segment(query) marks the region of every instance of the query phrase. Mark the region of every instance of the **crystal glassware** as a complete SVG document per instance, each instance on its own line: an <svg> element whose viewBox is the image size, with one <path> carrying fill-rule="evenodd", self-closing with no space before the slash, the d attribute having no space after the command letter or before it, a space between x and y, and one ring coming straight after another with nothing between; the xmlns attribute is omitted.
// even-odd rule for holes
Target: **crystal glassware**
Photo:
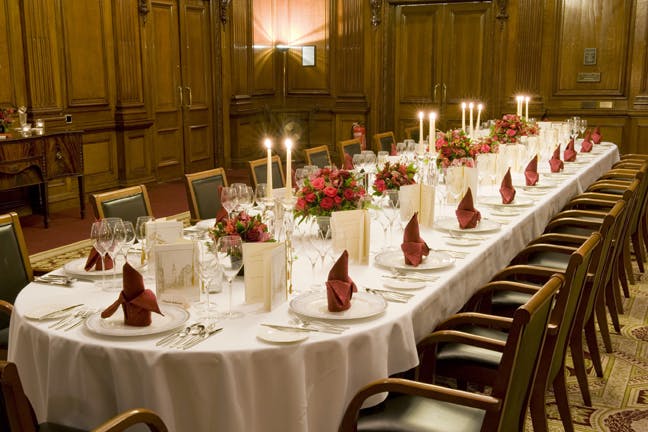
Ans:
<svg viewBox="0 0 648 432"><path fill-rule="evenodd" d="M224 316L229 319L241 317L242 313L232 311L232 282L234 278L243 266L243 252L242 241L239 236L224 236L219 238L216 244L216 253L224 275L227 281L228 301L227 311Z"/></svg>

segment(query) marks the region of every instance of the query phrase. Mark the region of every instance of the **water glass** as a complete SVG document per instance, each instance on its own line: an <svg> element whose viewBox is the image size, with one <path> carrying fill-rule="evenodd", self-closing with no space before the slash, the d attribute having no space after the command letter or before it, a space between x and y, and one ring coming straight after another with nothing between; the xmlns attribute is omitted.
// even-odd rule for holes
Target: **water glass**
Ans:
<svg viewBox="0 0 648 432"><path fill-rule="evenodd" d="M216 253L224 275L227 281L228 299L228 304L227 311L224 316L229 319L241 317L242 313L232 311L232 282L235 277L243 266L243 252L242 241L239 236L224 236L219 238L216 244Z"/></svg>

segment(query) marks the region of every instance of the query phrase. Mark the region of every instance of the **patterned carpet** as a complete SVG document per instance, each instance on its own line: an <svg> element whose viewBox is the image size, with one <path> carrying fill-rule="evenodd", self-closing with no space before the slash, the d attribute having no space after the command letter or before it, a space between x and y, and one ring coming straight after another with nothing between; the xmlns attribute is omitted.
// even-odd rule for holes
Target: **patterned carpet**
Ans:
<svg viewBox="0 0 648 432"><path fill-rule="evenodd" d="M588 407L583 404L576 378L571 367L571 358L567 360L568 374L567 382L573 422L576 431L637 432L648 432L648 275L635 274L637 284L631 287L631 297L624 302L624 314L620 315L621 325L621 335L617 334L610 327L614 353L606 354L599 337L600 351L602 355L604 374L603 378L598 378L588 362L589 386L592 398L592 407ZM564 431L554 400L549 398L548 409L550 432ZM529 420L526 426L526 431L533 431Z"/></svg>

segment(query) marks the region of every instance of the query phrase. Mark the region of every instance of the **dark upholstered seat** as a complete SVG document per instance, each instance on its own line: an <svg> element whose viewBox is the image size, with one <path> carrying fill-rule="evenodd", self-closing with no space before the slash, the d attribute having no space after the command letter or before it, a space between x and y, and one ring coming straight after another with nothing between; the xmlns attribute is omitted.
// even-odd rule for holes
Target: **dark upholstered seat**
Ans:
<svg viewBox="0 0 648 432"><path fill-rule="evenodd" d="M256 188L257 184L262 183L267 183L267 158L263 158L247 162L249 163L250 173L252 187ZM276 155L272 157L272 185L274 189L282 188L285 187L285 178L280 158Z"/></svg>
<svg viewBox="0 0 648 432"><path fill-rule="evenodd" d="M223 168L213 169L185 175L185 183L190 210L192 224L202 219L214 218L221 207L220 192L219 194L220 187L228 186L227 178Z"/></svg>
<svg viewBox="0 0 648 432"><path fill-rule="evenodd" d="M141 185L108 192L90 195L90 200L92 204L94 213L96 218L100 219L112 217L116 217L132 222L135 227L139 216L153 216L147 191L145 185Z"/></svg>
<svg viewBox="0 0 648 432"><path fill-rule="evenodd" d="M303 150L305 154L307 164L316 166L321 168L332 165L329 153L328 147L324 145Z"/></svg>
<svg viewBox="0 0 648 432"><path fill-rule="evenodd" d="M392 146L396 144L394 135L392 131L375 134L373 138L374 144L374 150L377 152L382 151L386 151L391 153Z"/></svg>

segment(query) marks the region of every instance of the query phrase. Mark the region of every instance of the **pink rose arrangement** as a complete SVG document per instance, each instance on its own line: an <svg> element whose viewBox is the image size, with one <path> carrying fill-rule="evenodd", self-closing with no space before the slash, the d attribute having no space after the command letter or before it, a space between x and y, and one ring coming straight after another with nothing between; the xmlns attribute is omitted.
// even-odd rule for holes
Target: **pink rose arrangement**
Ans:
<svg viewBox="0 0 648 432"><path fill-rule="evenodd" d="M8 133L14 121L13 114L17 111L12 106L7 108L0 108L0 132L4 132Z"/></svg>
<svg viewBox="0 0 648 432"><path fill-rule="evenodd" d="M475 157L479 154L498 153L500 144L498 140L493 137L489 136L487 137L483 137L479 139L475 142L471 144L469 151L471 156Z"/></svg>
<svg viewBox="0 0 648 432"><path fill-rule="evenodd" d="M319 216L330 216L333 211L357 209L361 199L366 193L364 187L356 180L351 172L344 170L322 168L309 178L305 179L304 184L296 193L297 201L295 205L294 214L303 218L310 215Z"/></svg>
<svg viewBox="0 0 648 432"><path fill-rule="evenodd" d="M240 236L243 242L265 242L273 240L271 235L268 231L267 225L262 222L260 215L250 216L246 212L242 211L232 218L227 218L217 222L215 226L209 230L209 235L214 241L221 237L225 236L236 235Z"/></svg>
<svg viewBox="0 0 648 432"><path fill-rule="evenodd" d="M471 148L473 145L469 136L462 129L456 129L445 132L438 133L438 137L435 143L435 147L438 153L437 159L437 163L439 167L445 168L451 165L461 164L461 162L471 157Z"/></svg>
<svg viewBox="0 0 648 432"><path fill-rule="evenodd" d="M373 183L373 195L379 196L382 195L385 190L399 190L401 186L408 185L416 183L414 177L416 173L416 167L412 164L394 163L386 162L382 170L376 173L375 179Z"/></svg>
<svg viewBox="0 0 648 432"><path fill-rule="evenodd" d="M500 143L515 143L519 142L521 136L538 135L538 128L524 119L514 114L505 114L502 119L496 120L494 125L491 128L490 136L496 139Z"/></svg>

